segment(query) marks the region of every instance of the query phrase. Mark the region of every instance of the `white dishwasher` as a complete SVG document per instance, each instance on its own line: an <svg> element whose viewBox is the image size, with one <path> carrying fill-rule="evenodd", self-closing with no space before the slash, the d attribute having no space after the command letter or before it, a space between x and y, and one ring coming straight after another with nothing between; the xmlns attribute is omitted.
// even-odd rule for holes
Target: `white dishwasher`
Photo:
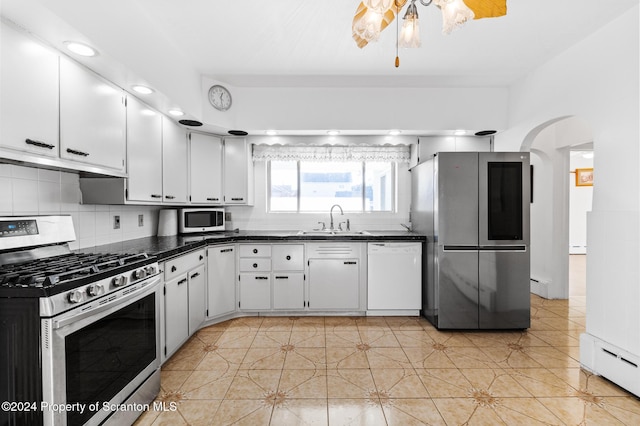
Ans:
<svg viewBox="0 0 640 426"><path fill-rule="evenodd" d="M368 310L419 310L422 306L422 243L370 242L368 246Z"/></svg>

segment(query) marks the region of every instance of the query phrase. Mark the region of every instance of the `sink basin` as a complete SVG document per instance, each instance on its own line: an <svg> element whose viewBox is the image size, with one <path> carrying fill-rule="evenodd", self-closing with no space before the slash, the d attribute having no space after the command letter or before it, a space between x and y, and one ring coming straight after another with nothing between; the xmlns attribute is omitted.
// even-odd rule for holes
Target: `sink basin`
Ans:
<svg viewBox="0 0 640 426"><path fill-rule="evenodd" d="M353 231L331 230L302 230L298 231L297 235L318 236L353 236L368 235L372 235L366 231Z"/></svg>

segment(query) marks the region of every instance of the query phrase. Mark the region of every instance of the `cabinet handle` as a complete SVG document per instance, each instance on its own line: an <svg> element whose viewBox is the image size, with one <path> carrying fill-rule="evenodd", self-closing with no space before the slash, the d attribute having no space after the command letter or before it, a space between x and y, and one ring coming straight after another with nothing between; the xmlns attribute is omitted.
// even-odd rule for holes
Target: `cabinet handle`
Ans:
<svg viewBox="0 0 640 426"><path fill-rule="evenodd" d="M171 200L176 198L175 196L169 195L164 196L166 197L164 198L169 199Z"/></svg>
<svg viewBox="0 0 640 426"><path fill-rule="evenodd" d="M252 267L253 265L253 268L257 268L258 266L258 264L257 263L253 263Z"/></svg>
<svg viewBox="0 0 640 426"><path fill-rule="evenodd" d="M199 260L203 260L203 256L201 255L199 255Z"/></svg>
<svg viewBox="0 0 640 426"><path fill-rule="evenodd" d="M191 275L191 279L193 279L199 276L200 274L201 273L196 273L198 272L194 273L195 274Z"/></svg>
<svg viewBox="0 0 640 426"><path fill-rule="evenodd" d="M220 250L220 253L233 252L233 249L231 248L227 249L224 249Z"/></svg>
<svg viewBox="0 0 640 426"><path fill-rule="evenodd" d="M268 280L268 277L262 276L256 276L255 279L258 280Z"/></svg>
<svg viewBox="0 0 640 426"><path fill-rule="evenodd" d="M162 195L156 194L151 194L151 198L162 198Z"/></svg>
<svg viewBox="0 0 640 426"><path fill-rule="evenodd" d="M258 252L258 249L255 249L254 247L253 252L255 254L259 253Z"/></svg>
<svg viewBox="0 0 640 426"><path fill-rule="evenodd" d="M178 269L177 268L174 264L171 268L171 272L174 272Z"/></svg>
<svg viewBox="0 0 640 426"><path fill-rule="evenodd" d="M232 197L231 200L234 201L243 201L244 199L243 197L239 198L236 198Z"/></svg>
<svg viewBox="0 0 640 426"><path fill-rule="evenodd" d="M358 263L355 261L345 261L344 264L347 265L354 265Z"/></svg>
<svg viewBox="0 0 640 426"><path fill-rule="evenodd" d="M286 258L286 260L291 260L291 256L289 255L287 255Z"/></svg>
<svg viewBox="0 0 640 426"><path fill-rule="evenodd" d="M85 157L89 156L90 154L85 152L68 148L67 147L66 152L72 154Z"/></svg>
<svg viewBox="0 0 640 426"><path fill-rule="evenodd" d="M185 278L183 279L179 281L178 281L177 285L181 285L187 282L187 279Z"/></svg>
<svg viewBox="0 0 640 426"><path fill-rule="evenodd" d="M43 148L52 149L56 146L54 145L48 144L43 142L34 140L27 138L25 141L26 144L32 145Z"/></svg>
<svg viewBox="0 0 640 426"><path fill-rule="evenodd" d="M276 276L275 279L287 279L290 277L286 276Z"/></svg>
<svg viewBox="0 0 640 426"><path fill-rule="evenodd" d="M219 201L219 198L206 198L207 201Z"/></svg>

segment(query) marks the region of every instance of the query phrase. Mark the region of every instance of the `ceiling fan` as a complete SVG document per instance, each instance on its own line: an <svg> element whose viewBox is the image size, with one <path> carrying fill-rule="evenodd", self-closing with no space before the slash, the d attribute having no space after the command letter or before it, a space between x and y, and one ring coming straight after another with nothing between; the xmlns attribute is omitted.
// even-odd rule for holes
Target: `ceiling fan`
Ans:
<svg viewBox="0 0 640 426"><path fill-rule="evenodd" d="M433 3L442 11L443 21L442 32L447 35L453 30L458 28L471 19L479 19L491 17L497 17L506 15L506 0L363 0L358 6L352 22L352 36L358 47L363 48L370 42L377 41L381 32L391 23L404 7L410 1L403 18L402 31L397 32L396 55L395 67L399 67L399 58L397 52L398 47L415 48L420 47L421 43L420 38L417 1L425 7Z"/></svg>

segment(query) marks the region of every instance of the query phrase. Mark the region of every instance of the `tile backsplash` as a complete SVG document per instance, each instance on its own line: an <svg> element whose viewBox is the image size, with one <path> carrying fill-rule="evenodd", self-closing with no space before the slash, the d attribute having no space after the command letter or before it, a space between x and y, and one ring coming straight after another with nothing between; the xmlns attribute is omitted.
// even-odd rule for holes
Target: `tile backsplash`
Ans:
<svg viewBox="0 0 640 426"><path fill-rule="evenodd" d="M38 215L72 215L77 240L69 244L72 249L85 248L155 235L157 230L157 220L159 207L153 206L93 205L81 204L82 197L79 185L79 176L73 173L41 169L5 164L0 164L0 216ZM114 229L114 216L120 216L120 229ZM143 226L138 226L138 216L143 214Z"/></svg>

